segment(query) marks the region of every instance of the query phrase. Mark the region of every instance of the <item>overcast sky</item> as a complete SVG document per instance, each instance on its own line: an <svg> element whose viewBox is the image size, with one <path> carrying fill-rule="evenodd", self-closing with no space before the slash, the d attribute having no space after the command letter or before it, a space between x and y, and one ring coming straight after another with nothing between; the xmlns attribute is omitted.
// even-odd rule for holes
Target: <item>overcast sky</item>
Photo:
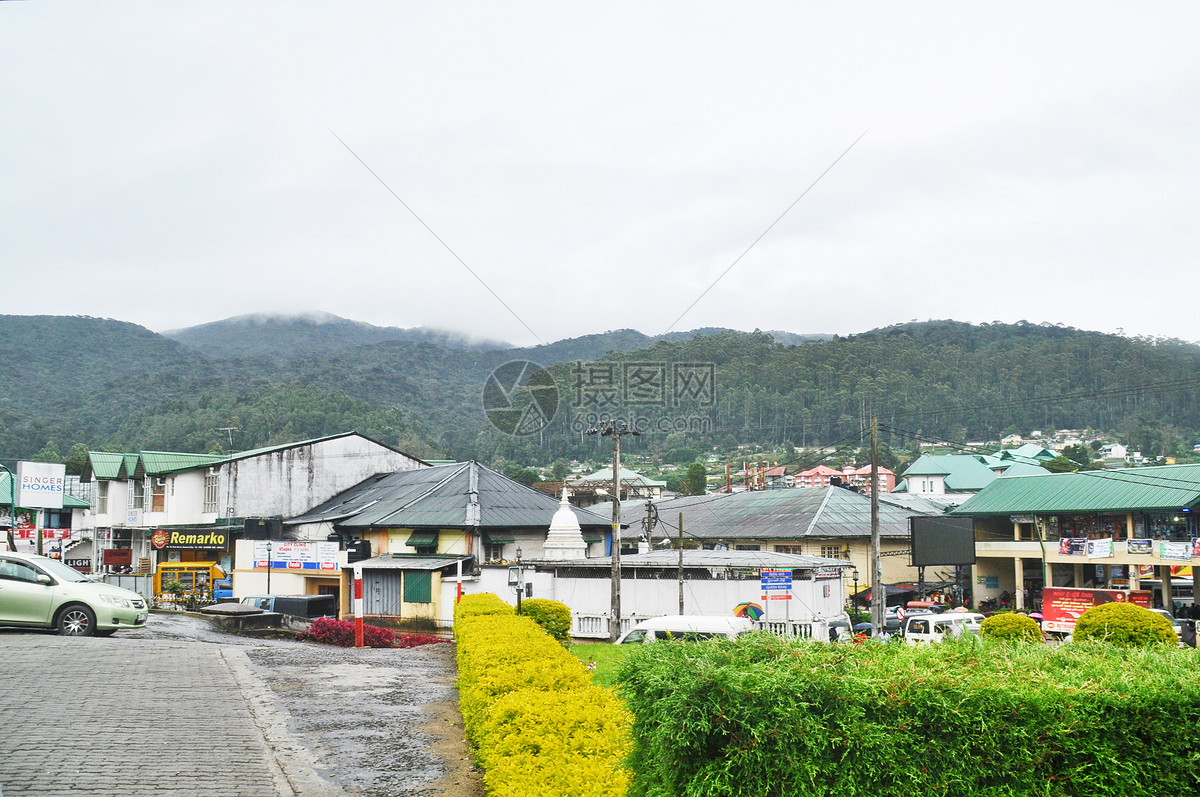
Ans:
<svg viewBox="0 0 1200 797"><path fill-rule="evenodd" d="M322 311L379 325L437 327L523 345L630 326L649 334L707 326L847 334L918 318L1050 322L1097 330L1200 340L1197 197L1200 180L1200 3L784 3L263 2L28 2L0 2L0 213L3 313L87 315L125 319L161 332L246 313ZM836 165L676 324L676 319L836 160ZM399 197L397 201L339 138Z"/></svg>

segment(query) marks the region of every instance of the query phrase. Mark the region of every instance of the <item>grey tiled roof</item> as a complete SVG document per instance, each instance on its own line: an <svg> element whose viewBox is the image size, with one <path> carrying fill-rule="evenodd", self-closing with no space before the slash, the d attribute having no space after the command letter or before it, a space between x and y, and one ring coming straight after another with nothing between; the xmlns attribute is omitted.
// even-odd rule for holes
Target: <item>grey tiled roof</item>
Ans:
<svg viewBox="0 0 1200 797"><path fill-rule="evenodd" d="M534 490L474 461L403 471L372 477L298 517L285 521L290 525L315 522L330 522L347 529L380 528L531 528L548 529L560 503L557 499ZM572 507L583 528L611 528L611 521L586 510Z"/></svg>
<svg viewBox="0 0 1200 797"><path fill-rule="evenodd" d="M679 512L683 511L685 535L693 539L710 540L789 540L806 538L862 537L870 535L870 497L839 487L802 487L750 492L681 497L655 503L659 518L672 527L677 527ZM880 531L881 537L908 538L908 518L922 513L880 500L879 505ZM647 511L645 502L622 505L622 525L640 529ZM660 525L654 530L656 540L666 533L674 534L675 530Z"/></svg>

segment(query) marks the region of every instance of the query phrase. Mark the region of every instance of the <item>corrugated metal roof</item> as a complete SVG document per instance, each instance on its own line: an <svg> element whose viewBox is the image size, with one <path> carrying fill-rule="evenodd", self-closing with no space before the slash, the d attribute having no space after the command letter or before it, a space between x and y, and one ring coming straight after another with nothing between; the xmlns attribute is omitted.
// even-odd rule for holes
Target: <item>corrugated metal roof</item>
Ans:
<svg viewBox="0 0 1200 797"><path fill-rule="evenodd" d="M902 475L907 479L914 476L929 475L944 475L946 488L957 492L979 490L992 482L997 477L978 456L971 455L934 455L926 454L918 458Z"/></svg>
<svg viewBox="0 0 1200 797"><path fill-rule="evenodd" d="M1200 500L1200 465L1178 465L1131 469L1086 471L1070 473L1000 478L951 512L956 515L1046 514L1076 512L1121 512L1137 510L1169 510L1195 506Z"/></svg>
<svg viewBox="0 0 1200 797"><path fill-rule="evenodd" d="M88 458L83 467L81 475L81 480L88 483L94 479L109 480L130 478L136 467L138 455L133 453L101 452L88 452Z"/></svg>
<svg viewBox="0 0 1200 797"><path fill-rule="evenodd" d="M854 565L847 560L760 551L749 551L683 550L683 567L797 569L848 568ZM677 567L679 562L679 550L664 550L641 554L623 555L620 559L622 568L653 567ZM610 557L582 559L562 563L573 567L584 566L611 567Z"/></svg>
<svg viewBox="0 0 1200 797"><path fill-rule="evenodd" d="M560 502L554 498L534 490L476 462L466 462L397 472L371 478L298 517L287 519L290 525L314 522L334 522L340 527L351 529L372 528L548 528ZM584 509L572 507L582 527L611 527L611 522Z"/></svg>
<svg viewBox="0 0 1200 797"><path fill-rule="evenodd" d="M406 554L391 554L363 560L359 563L365 569L388 569L434 571L453 566L459 561L468 562L475 558L471 556Z"/></svg>
<svg viewBox="0 0 1200 797"><path fill-rule="evenodd" d="M612 466L601 469L591 474L568 480L568 485L597 485L601 487L612 484ZM620 471L620 480L623 485L647 487L665 487L667 482L654 480L621 466Z"/></svg>
<svg viewBox="0 0 1200 797"><path fill-rule="evenodd" d="M134 478L145 476L155 476L212 465L223 460L224 456L173 452L144 451L139 453L137 467L133 474Z"/></svg>
<svg viewBox="0 0 1200 797"><path fill-rule="evenodd" d="M707 540L785 540L805 538L858 537L870 534L870 497L841 487L802 487L773 490L683 497L654 503L660 518L673 526L677 525L679 511L683 511L685 536ZM882 501L879 506L880 534L885 537L908 537L908 518L922 513ZM640 526L646 514L645 502L628 502L622 505L622 525ZM660 526L655 529L655 537L675 532Z"/></svg>

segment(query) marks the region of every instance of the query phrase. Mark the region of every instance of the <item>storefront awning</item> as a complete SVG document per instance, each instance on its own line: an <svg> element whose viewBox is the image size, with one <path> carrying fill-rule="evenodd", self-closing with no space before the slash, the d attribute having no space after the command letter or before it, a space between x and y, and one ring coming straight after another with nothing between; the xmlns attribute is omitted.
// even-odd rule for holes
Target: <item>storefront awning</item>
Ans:
<svg viewBox="0 0 1200 797"><path fill-rule="evenodd" d="M414 531L406 541L406 545L413 547L421 547L436 546L438 541L438 531Z"/></svg>
<svg viewBox="0 0 1200 797"><path fill-rule="evenodd" d="M491 531L483 533L483 539L486 544L511 544L515 542L515 538L511 531Z"/></svg>

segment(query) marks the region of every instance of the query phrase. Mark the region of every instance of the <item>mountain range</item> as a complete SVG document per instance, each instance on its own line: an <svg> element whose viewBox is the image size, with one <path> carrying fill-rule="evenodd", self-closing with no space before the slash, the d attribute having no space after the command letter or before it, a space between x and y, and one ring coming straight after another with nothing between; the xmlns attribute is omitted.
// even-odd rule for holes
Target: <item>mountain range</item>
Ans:
<svg viewBox="0 0 1200 797"><path fill-rule="evenodd" d="M613 414L634 419L649 433L628 440L628 451L665 452L748 446L859 446L870 415L877 415L889 445L909 448L923 440L957 444L1035 429L1088 427L1113 432L1147 453L1189 452L1200 422L1200 347L1182 341L1134 338L1031 323L973 325L949 320L903 324L846 336L704 329L655 337L620 329L522 349L439 330L379 327L325 314L298 316L243 316L161 334L127 322L79 316L0 316L0 462L67 454L69 449L214 451L239 450L354 430L423 457L543 464L562 458L602 458L606 442L581 434L594 420ZM517 438L489 422L488 377L506 362L526 360L542 365L558 390L552 418ZM680 365L710 373L710 393L679 395ZM612 375L614 392L579 383L584 372ZM600 369L580 369L578 363L601 363ZM514 410L531 409L528 394Z"/></svg>

